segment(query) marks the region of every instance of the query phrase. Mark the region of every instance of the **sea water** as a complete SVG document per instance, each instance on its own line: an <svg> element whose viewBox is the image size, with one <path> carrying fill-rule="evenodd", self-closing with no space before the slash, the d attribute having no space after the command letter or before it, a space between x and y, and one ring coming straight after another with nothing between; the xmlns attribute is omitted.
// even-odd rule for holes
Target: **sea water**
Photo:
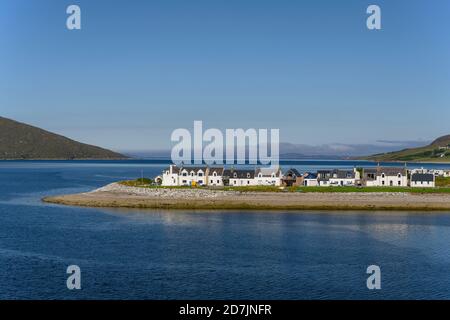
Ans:
<svg viewBox="0 0 450 320"><path fill-rule="evenodd" d="M143 169L144 176L154 177L168 164L164 161L0 161L0 299L425 299L450 299L450 212L339 212L191 211L175 211L87 208L54 205L41 202L43 196L89 191L113 181L140 178ZM362 164L346 161L308 161L283 163L284 168L293 166L305 172L332 167L351 168ZM68 265L78 265L81 271L81 290L69 290L66 285ZM369 290L365 284L369 275L366 271L369 265L379 265L381 272L381 290Z"/></svg>

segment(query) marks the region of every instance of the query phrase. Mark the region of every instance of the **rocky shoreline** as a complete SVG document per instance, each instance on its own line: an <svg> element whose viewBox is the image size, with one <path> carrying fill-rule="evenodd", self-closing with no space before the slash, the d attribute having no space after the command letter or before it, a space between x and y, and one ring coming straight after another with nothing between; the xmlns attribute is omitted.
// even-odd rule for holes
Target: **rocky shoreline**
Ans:
<svg viewBox="0 0 450 320"><path fill-rule="evenodd" d="M249 192L202 189L176 188L146 188L126 186L118 183L114 183L87 193L47 197L42 200L51 203L77 206L98 207L110 207L164 209L188 209L211 210L217 209L250 210L394 210L441 211L450 210L450 194L420 194L379 192L369 193L320 193L274 192Z"/></svg>

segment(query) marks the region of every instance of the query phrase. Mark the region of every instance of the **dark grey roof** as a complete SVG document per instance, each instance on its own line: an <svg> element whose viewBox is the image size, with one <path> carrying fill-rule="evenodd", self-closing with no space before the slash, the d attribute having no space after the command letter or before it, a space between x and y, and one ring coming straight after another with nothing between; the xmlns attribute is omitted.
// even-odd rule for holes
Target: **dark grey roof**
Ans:
<svg viewBox="0 0 450 320"><path fill-rule="evenodd" d="M172 168L172 172L175 174L179 173L180 168L175 165L173 165ZM165 169L164 170L163 172L169 171L170 173L170 166Z"/></svg>
<svg viewBox="0 0 450 320"><path fill-rule="evenodd" d="M279 176L281 171L280 168L272 168L268 167L270 168L257 168L255 171L255 176L258 176L260 173L262 176L263 177L271 177L274 172L277 177Z"/></svg>
<svg viewBox="0 0 450 320"><path fill-rule="evenodd" d="M306 179L317 179L317 174L309 172L306 173L302 176Z"/></svg>
<svg viewBox="0 0 450 320"><path fill-rule="evenodd" d="M400 173L401 175L406 176L407 174L407 170L406 168L396 167L375 167L371 168L363 168L363 178L367 180L375 180L366 176L369 174L374 174L377 176L381 176L383 173L387 176L396 176Z"/></svg>
<svg viewBox="0 0 450 320"><path fill-rule="evenodd" d="M214 167L209 169L209 174L211 177L214 173L215 171L218 176L222 176L224 172L224 168L222 167Z"/></svg>
<svg viewBox="0 0 450 320"><path fill-rule="evenodd" d="M346 179L351 179L355 178L355 172L352 170L340 170L336 169L338 170L333 170L331 178Z"/></svg>
<svg viewBox="0 0 450 320"><path fill-rule="evenodd" d="M189 173L191 173L193 170L196 175L201 169L205 174L208 167L206 166L186 166L181 168L180 167L180 171L183 171L184 169Z"/></svg>
<svg viewBox="0 0 450 320"><path fill-rule="evenodd" d="M332 170L318 170L317 172L318 180L321 181L328 181L329 179L332 175Z"/></svg>
<svg viewBox="0 0 450 320"><path fill-rule="evenodd" d="M232 172L232 169L224 169L223 174L224 177L230 177Z"/></svg>
<svg viewBox="0 0 450 320"><path fill-rule="evenodd" d="M224 172L224 176L234 179L238 178L239 179L253 179L255 176L255 170L247 169L226 169Z"/></svg>
<svg viewBox="0 0 450 320"><path fill-rule="evenodd" d="M286 177L293 177L293 176L297 177L301 177L301 175L297 169L293 168L289 169L284 175Z"/></svg>
<svg viewBox="0 0 450 320"><path fill-rule="evenodd" d="M433 182L434 180L434 175L430 173L415 173L411 175L411 181L416 182L424 181L425 182Z"/></svg>
<svg viewBox="0 0 450 320"><path fill-rule="evenodd" d="M406 176L407 172L406 168L396 167L377 167L377 175L382 175L383 173L387 176L397 176L399 173L405 176Z"/></svg>

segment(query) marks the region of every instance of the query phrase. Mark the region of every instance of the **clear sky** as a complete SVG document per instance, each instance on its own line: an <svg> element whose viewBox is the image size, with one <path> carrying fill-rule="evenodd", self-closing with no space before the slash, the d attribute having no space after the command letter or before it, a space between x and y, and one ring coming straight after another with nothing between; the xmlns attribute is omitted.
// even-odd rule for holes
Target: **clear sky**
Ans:
<svg viewBox="0 0 450 320"><path fill-rule="evenodd" d="M0 115L38 126L86 142L118 150L135 150L162 149L170 147L170 133L177 128L191 128L194 120L203 120L205 127L228 128L280 128L281 141L310 144L335 143L369 143L379 140L431 140L450 131L450 0L345 1L327 0L225 0L94 1L70 0L0 0ZM371 4L380 5L382 12L382 31L369 31L366 27L366 8ZM80 5L82 12L82 30L70 31L66 28L66 7L71 4Z"/></svg>

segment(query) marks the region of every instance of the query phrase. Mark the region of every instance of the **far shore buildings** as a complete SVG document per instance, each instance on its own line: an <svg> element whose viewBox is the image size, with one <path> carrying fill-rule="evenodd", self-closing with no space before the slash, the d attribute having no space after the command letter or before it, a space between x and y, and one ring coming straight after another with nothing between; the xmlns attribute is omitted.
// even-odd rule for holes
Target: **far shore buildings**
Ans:
<svg viewBox="0 0 450 320"><path fill-rule="evenodd" d="M283 174L279 167L257 168L226 168L219 166L182 166L170 165L161 175L155 178L156 182L164 186L205 186L214 187L233 186L237 187L254 186L282 186L286 187L295 186L319 186L324 187L333 186L402 187L435 187L436 176L446 176L448 170L419 169L409 170L405 167L378 167L364 168L319 170L315 173L309 172L301 173L293 167Z"/></svg>

